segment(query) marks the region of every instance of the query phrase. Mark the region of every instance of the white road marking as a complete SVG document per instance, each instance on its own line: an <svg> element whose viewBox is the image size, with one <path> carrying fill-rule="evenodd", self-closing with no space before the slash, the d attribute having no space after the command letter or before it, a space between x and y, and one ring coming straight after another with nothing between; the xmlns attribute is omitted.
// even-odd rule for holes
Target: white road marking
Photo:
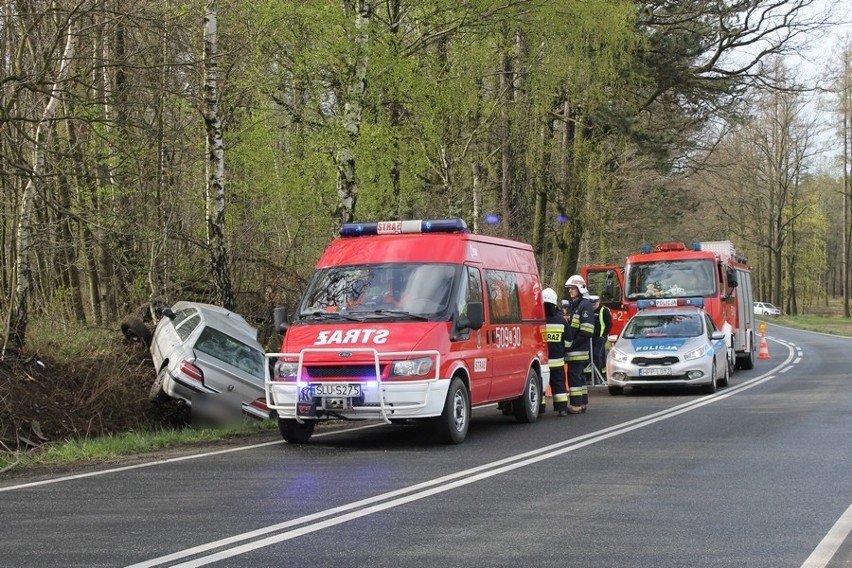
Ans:
<svg viewBox="0 0 852 568"><path fill-rule="evenodd" d="M812 553L801 566L801 568L821 568L825 567L835 554L852 530L852 505L850 505L830 530Z"/></svg>

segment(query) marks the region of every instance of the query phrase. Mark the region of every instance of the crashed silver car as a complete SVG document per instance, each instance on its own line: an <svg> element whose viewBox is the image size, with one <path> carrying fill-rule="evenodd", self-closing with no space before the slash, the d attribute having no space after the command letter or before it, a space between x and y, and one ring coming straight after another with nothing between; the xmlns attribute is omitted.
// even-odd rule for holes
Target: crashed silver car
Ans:
<svg viewBox="0 0 852 568"><path fill-rule="evenodd" d="M179 301L170 308L165 308L153 333L150 348L157 375L150 391L150 399L155 400L171 397L191 406L193 415L219 422L238 419L245 415L261 419L270 418L270 412L265 402L264 385L266 359L263 348L257 340L257 331L242 316L218 306L195 302Z"/></svg>
<svg viewBox="0 0 852 568"><path fill-rule="evenodd" d="M727 386L732 366L727 350L724 332L717 329L712 319L702 308L694 306L671 307L643 309L633 316L615 342L607 358L607 384L610 394L617 395L623 393L625 387L663 386L701 386L706 393L715 393L718 386Z"/></svg>

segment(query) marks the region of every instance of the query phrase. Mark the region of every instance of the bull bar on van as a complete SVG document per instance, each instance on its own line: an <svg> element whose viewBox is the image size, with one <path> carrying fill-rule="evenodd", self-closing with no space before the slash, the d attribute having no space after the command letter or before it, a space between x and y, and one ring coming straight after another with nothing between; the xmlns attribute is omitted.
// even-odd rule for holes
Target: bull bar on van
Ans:
<svg viewBox="0 0 852 568"><path fill-rule="evenodd" d="M332 348L307 348L298 353L267 353L268 363L265 367L265 393L267 406L278 413L279 418L294 419L301 424L305 419L338 418L351 420L380 419L387 423L394 419L436 416L441 414L449 385L449 380L440 381L440 354L437 350L396 352L380 352L373 348L356 348L344 350ZM433 370L429 378L383 380L383 365L391 373L395 365L415 361L424 358L431 358ZM278 362L297 364L294 377L276 378ZM327 365L329 354L338 358L355 359L345 365ZM306 358L313 354L325 355L318 364L306 363ZM324 378L311 377L310 372L320 370L328 372ZM322 386L325 393L316 396L317 386ZM343 379L353 372L358 373L349 380ZM353 396L356 385L361 393L357 396ZM325 396L336 389L341 393ZM372 374L365 374L368 367L372 367Z"/></svg>

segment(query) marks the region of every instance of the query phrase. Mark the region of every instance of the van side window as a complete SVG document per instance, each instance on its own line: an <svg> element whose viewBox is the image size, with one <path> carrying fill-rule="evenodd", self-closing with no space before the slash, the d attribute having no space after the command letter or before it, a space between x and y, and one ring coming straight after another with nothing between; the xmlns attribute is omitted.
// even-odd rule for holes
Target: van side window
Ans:
<svg viewBox="0 0 852 568"><path fill-rule="evenodd" d="M464 266L464 276L461 280L456 304L457 310L460 315L465 315L467 306L469 302L482 302L482 288L479 268L468 266Z"/></svg>
<svg viewBox="0 0 852 568"><path fill-rule="evenodd" d="M511 272L488 270L485 272L490 316L490 322L494 324L521 323L521 316L519 292L519 288L515 274Z"/></svg>

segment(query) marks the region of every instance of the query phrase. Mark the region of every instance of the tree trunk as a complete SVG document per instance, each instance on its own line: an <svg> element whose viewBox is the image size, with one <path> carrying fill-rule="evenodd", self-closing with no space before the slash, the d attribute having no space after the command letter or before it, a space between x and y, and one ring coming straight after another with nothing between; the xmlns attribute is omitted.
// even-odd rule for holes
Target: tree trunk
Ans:
<svg viewBox="0 0 852 568"><path fill-rule="evenodd" d="M205 90L205 122L207 133L207 216L208 242L211 258L211 269L218 303L227 309L236 310L236 303L230 275L230 265L225 235L225 219L226 209L224 179L224 148L222 127L219 106L217 55L217 13L216 0L208 0L205 18L204 36L205 68L206 73Z"/></svg>
<svg viewBox="0 0 852 568"><path fill-rule="evenodd" d="M46 163L46 156L53 127L53 121L59 101L61 87L66 78L74 53L75 25L69 24L66 34L65 46L56 79L41 118L37 125L34 140L34 150L33 163L22 197L18 222L16 256L17 254L17 282L13 310L7 342L3 347L3 353L9 344L18 350L25 345L28 322L31 275L30 257L32 212L37 191Z"/></svg>
<svg viewBox="0 0 852 568"><path fill-rule="evenodd" d="M335 158L338 174L337 182L338 204L336 215L341 224L353 221L355 217L355 210L358 194L355 151L360 135L362 116L363 100L366 92L368 64L367 46L369 38L368 29L372 16L373 0L359 0L355 24L356 30L356 56L353 76L348 86L343 109L343 127L347 135L344 143L336 153Z"/></svg>

